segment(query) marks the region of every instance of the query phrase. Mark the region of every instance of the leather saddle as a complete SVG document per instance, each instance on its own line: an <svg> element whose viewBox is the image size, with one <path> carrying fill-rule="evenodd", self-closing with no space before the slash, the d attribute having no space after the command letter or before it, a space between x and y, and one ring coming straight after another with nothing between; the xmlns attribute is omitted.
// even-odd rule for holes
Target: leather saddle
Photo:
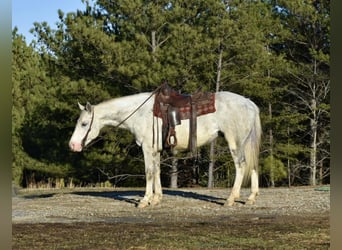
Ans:
<svg viewBox="0 0 342 250"><path fill-rule="evenodd" d="M215 112L215 94L206 92L196 91L193 95L181 94L177 91L173 89L165 81L162 85L157 93L156 92L153 112L155 116L162 118L162 133L163 149L172 148L177 145L177 139L175 129L176 126L181 124L181 120L190 119L189 138L189 150L194 156L197 155L197 116Z"/></svg>

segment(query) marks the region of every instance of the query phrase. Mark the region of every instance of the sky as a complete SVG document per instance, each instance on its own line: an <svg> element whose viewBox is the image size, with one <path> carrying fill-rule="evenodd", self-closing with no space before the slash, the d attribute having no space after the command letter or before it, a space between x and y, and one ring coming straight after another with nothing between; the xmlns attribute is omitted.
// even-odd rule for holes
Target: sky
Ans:
<svg viewBox="0 0 342 250"><path fill-rule="evenodd" d="M12 29L16 26L18 29L18 33L24 35L28 44L35 38L29 31L33 26L33 22L41 22L46 21L53 30L57 27L55 23L59 21L58 14L58 9L61 9L64 13L75 12L77 9L84 10L86 5L82 3L81 0L12 0Z"/></svg>

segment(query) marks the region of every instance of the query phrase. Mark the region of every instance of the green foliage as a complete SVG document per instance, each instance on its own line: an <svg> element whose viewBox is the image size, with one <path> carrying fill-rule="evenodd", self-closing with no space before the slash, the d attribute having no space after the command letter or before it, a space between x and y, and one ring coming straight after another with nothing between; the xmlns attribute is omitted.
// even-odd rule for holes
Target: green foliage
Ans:
<svg viewBox="0 0 342 250"><path fill-rule="evenodd" d="M269 170L278 169L275 178L283 178L283 163L296 162L308 165L312 140L312 120L317 123L319 143L318 158L329 167L329 130L330 126L329 81L330 16L329 1L225 1L209 0L137 1L125 0L111 1L97 0L92 7L88 1L82 1L86 6L86 10L67 13L56 11L59 19L56 29L52 29L46 22L34 23L32 31L38 40L28 45L15 28L12 35L13 109L12 115L13 161L13 177L18 184L23 182L23 173L39 172L45 178L72 178L77 185L104 182L114 176L126 173L143 175L144 167L141 151L134 143L134 138L127 131L104 129L99 142L80 155L69 152L67 144L79 113L77 102L84 103L88 101L94 104L110 98L155 89L166 78L174 88L190 93L200 88L207 91L215 91L218 71L221 75L220 89L236 92L253 100L260 108L264 135L260 159L263 164L263 174L269 177ZM234 167L225 142L220 138L217 145L216 183L230 186L234 176ZM208 147L203 147L199 173L205 177L208 160ZM126 180L131 185L140 184L139 180ZM218 70L218 59L222 52L222 66ZM271 130L274 144L269 144ZM312 104L313 97L317 105L313 108ZM268 107L272 107L271 115Z"/></svg>
<svg viewBox="0 0 342 250"><path fill-rule="evenodd" d="M266 176L271 175L273 175L269 177L276 182L280 181L285 178L287 177L287 170L285 166L282 161L274 157L271 156L264 158L263 163L261 169L261 173L262 173Z"/></svg>

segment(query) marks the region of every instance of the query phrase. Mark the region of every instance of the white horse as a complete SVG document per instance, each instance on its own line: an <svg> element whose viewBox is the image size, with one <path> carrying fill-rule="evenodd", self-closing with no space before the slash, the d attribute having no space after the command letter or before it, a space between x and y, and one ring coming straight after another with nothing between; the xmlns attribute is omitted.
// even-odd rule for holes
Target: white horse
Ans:
<svg viewBox="0 0 342 250"><path fill-rule="evenodd" d="M72 151L79 152L99 135L101 129L105 126L117 126L128 130L135 135L136 143L142 147L145 165L146 183L145 195L138 205L142 207L159 204L162 198L162 190L160 178L160 161L162 120L153 116L154 93L141 93L134 95L112 99L96 105L85 104L86 106L79 105L81 113L70 141L69 146ZM261 127L258 107L250 100L237 94L222 91L216 93L215 112L197 117L197 143L198 147L210 142L217 137L219 131L223 132L224 136L227 141L235 164L236 174L233 187L225 205L232 206L235 200L240 197L240 189L244 178L251 179L251 193L246 203L254 204L259 191L258 178L258 163ZM176 126L177 144L174 148L175 152L187 149L189 140L189 120L182 120L180 125ZM159 142L153 142L153 138L158 138ZM155 134L159 133L159 136L153 136L153 129Z"/></svg>

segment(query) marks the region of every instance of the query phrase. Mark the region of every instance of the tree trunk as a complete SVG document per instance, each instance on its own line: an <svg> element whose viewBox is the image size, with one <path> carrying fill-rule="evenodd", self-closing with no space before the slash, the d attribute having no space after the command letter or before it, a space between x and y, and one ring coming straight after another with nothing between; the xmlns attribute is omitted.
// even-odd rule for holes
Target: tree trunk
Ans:
<svg viewBox="0 0 342 250"><path fill-rule="evenodd" d="M312 98L310 102L310 106L312 113L312 117L310 120L311 133L310 158L310 185L316 185L317 163L317 135L318 133L317 128L318 124L317 107L317 103L316 99L317 89L315 78L312 83ZM314 64L313 73L315 77L317 74L317 62L318 61L314 60Z"/></svg>
<svg viewBox="0 0 342 250"><path fill-rule="evenodd" d="M322 185L323 183L323 161L321 161L319 165L319 176L318 185Z"/></svg>
<svg viewBox="0 0 342 250"><path fill-rule="evenodd" d="M216 139L215 139L211 142L210 147L210 162L208 168L208 188L213 188L214 184L214 177L213 177L215 161L215 151ZM216 92L218 92L220 87L221 72L222 64L223 49L221 48L220 47L219 54L217 70L216 88Z"/></svg>
<svg viewBox="0 0 342 250"><path fill-rule="evenodd" d="M273 132L272 128L270 128L269 133L269 150L271 162L270 165L270 177L271 187L275 187L274 176L273 167L274 169L273 156ZM273 104L269 103L269 114L270 122L272 119L272 105Z"/></svg>
<svg viewBox="0 0 342 250"><path fill-rule="evenodd" d="M155 54L157 46L156 43L156 31L152 31L151 34L151 45L152 53L153 61L156 62L156 59Z"/></svg>
<svg viewBox="0 0 342 250"><path fill-rule="evenodd" d="M291 128L287 127L287 133L288 139L287 148L288 146L287 153L287 162L288 178L288 187L291 187L291 172L290 159L288 153L289 155L289 148L290 144L289 140L290 136L290 129Z"/></svg>
<svg viewBox="0 0 342 250"><path fill-rule="evenodd" d="M214 155L215 153L215 149L216 139L215 139L211 142L210 147L210 161L208 171L208 188L213 188L214 186L213 169L214 171L215 159Z"/></svg>
<svg viewBox="0 0 342 250"><path fill-rule="evenodd" d="M172 162L171 171L170 188L178 188L178 159L175 157L173 157Z"/></svg>
<svg viewBox="0 0 342 250"><path fill-rule="evenodd" d="M311 146L310 155L310 185L316 185L316 181L317 163L317 126L316 111L317 107L315 99L312 99L311 104L313 115L312 119L310 121L311 130L312 134L311 143L310 148Z"/></svg>

